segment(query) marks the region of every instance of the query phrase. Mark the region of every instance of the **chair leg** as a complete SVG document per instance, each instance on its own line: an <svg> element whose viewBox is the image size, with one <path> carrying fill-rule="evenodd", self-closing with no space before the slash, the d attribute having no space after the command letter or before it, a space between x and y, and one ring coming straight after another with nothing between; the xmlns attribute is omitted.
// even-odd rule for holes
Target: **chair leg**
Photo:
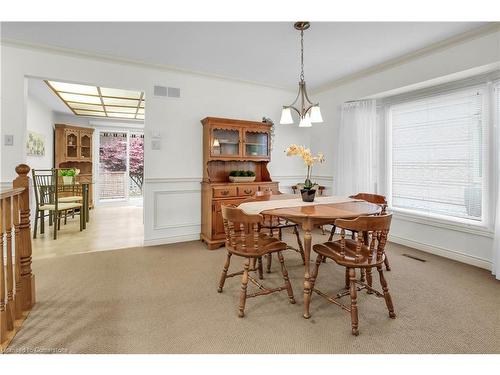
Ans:
<svg viewBox="0 0 500 375"><path fill-rule="evenodd" d="M282 274L285 282L285 286L287 290L289 300L291 304L295 304L296 302L294 298L293 291L289 278L287 270L284 262L284 258L281 252L277 252L278 257L281 267Z"/></svg>
<svg viewBox="0 0 500 375"><path fill-rule="evenodd" d="M360 271L360 280L361 282L365 282L365 269L361 268Z"/></svg>
<svg viewBox="0 0 500 375"><path fill-rule="evenodd" d="M35 219L33 235L33 239L36 239L37 234L37 230L38 222L41 211L37 210L36 209Z"/></svg>
<svg viewBox="0 0 500 375"><path fill-rule="evenodd" d="M267 254L266 257L266 271L267 273L271 273L272 256L272 254Z"/></svg>
<svg viewBox="0 0 500 375"><path fill-rule="evenodd" d="M41 211L43 212L40 212L40 234L44 234L45 232L45 211Z"/></svg>
<svg viewBox="0 0 500 375"><path fill-rule="evenodd" d="M366 278L367 286L368 284L371 288L373 286L372 281L372 270L371 268L367 268L366 271ZM367 290L367 294L372 294L373 292L371 290Z"/></svg>
<svg viewBox="0 0 500 375"><path fill-rule="evenodd" d="M356 275L355 268L349 268L350 289L351 305L351 320L352 334L356 336L359 335L358 325L358 321L357 298Z"/></svg>
<svg viewBox="0 0 500 375"><path fill-rule="evenodd" d="M299 232L298 227L296 224L293 228L293 233L294 233L296 237L299 250L303 263L304 266L305 264L305 255L304 253L302 241L301 241Z"/></svg>
<svg viewBox="0 0 500 375"><path fill-rule="evenodd" d="M335 234L336 228L335 224L334 226L333 224L332 227L330 235L328 241L331 242Z"/></svg>
<svg viewBox="0 0 500 375"><path fill-rule="evenodd" d="M224 290L223 289L225 283L226 277L230 264L230 262L232 254L228 252L227 255L226 261L224 265L222 273L220 279L219 286L217 291L220 293Z"/></svg>
<svg viewBox="0 0 500 375"><path fill-rule="evenodd" d="M389 312L389 317L393 319L396 317L394 310L392 299L389 292L388 287L388 285L383 274L383 270L382 265L378 265L377 269L379 273L380 281L381 286L382 286L384 298Z"/></svg>
<svg viewBox="0 0 500 375"><path fill-rule="evenodd" d="M310 279L311 291L313 290L318 274L320 265L323 261L323 259L324 257L319 254L318 255L316 259L315 266L311 275ZM312 292L311 292L311 296L312 296Z"/></svg>
<svg viewBox="0 0 500 375"><path fill-rule="evenodd" d="M238 316L242 318L244 317L244 311L246 302L247 292L248 277L250 261L250 257L245 260L244 271L242 277L242 282L240 295L239 308L239 312Z"/></svg>
<svg viewBox="0 0 500 375"><path fill-rule="evenodd" d="M282 227L278 228L278 237L279 241L282 241L282 228L280 228Z"/></svg>
<svg viewBox="0 0 500 375"><path fill-rule="evenodd" d="M53 224L53 222L52 211L49 211L49 226L52 226Z"/></svg>
<svg viewBox="0 0 500 375"><path fill-rule="evenodd" d="M388 259L387 254L385 254L385 258L384 262L386 270L387 271L391 271L391 269L390 264Z"/></svg>
<svg viewBox="0 0 500 375"><path fill-rule="evenodd" d="M59 222L60 224L60 220L57 219L58 213L59 212L53 211L54 219L53 225L53 229L54 233L53 234L53 238L54 240L57 239L58 223Z"/></svg>
<svg viewBox="0 0 500 375"><path fill-rule="evenodd" d="M84 224L85 217L83 215L81 209L79 214L80 220L80 231L83 231L84 230L84 226L85 222Z"/></svg>
<svg viewBox="0 0 500 375"><path fill-rule="evenodd" d="M57 219L57 230L60 230L61 219L62 211L60 211L56 213Z"/></svg>
<svg viewBox="0 0 500 375"><path fill-rule="evenodd" d="M64 225L67 225L67 221L68 211L64 211Z"/></svg>
<svg viewBox="0 0 500 375"><path fill-rule="evenodd" d="M259 279L264 279L263 274L263 264L262 257L259 257L257 261L258 262L258 266L257 267L258 271Z"/></svg>
<svg viewBox="0 0 500 375"><path fill-rule="evenodd" d="M345 271L345 288L348 289L350 288L350 281L349 268L346 268Z"/></svg>

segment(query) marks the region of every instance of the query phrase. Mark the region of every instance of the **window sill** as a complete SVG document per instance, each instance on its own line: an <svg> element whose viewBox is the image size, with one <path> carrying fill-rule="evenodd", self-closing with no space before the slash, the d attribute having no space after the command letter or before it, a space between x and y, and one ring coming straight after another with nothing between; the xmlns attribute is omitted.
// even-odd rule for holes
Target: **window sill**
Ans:
<svg viewBox="0 0 500 375"><path fill-rule="evenodd" d="M459 222L451 220L442 219L434 217L401 210L394 208L390 208L390 210L393 214L395 219L399 219L416 223L426 225L462 232L493 238L494 234L491 229L481 225L477 225Z"/></svg>

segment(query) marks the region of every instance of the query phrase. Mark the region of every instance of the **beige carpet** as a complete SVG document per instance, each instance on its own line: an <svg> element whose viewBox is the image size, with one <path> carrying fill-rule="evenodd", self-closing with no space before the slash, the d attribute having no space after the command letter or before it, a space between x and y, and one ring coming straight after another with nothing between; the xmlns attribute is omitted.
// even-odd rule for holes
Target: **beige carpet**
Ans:
<svg viewBox="0 0 500 375"><path fill-rule="evenodd" d="M362 292L358 299L360 318L360 335L355 337L350 334L350 318L348 314L314 294L312 301L312 319L302 319L302 290L303 268L297 253L287 252L287 260L297 301L295 305L289 305L285 292L248 300L245 319L237 318L237 306L240 286L238 278L229 279L223 294L215 292L226 251L207 251L199 241L172 245L90 253L35 260L34 269L36 274L38 303L9 348L14 352L123 353L500 353L500 282L494 280L488 271L476 268L391 243L389 251L393 271L386 273L398 317L394 320L389 319L383 299ZM343 285L343 270L330 261L321 267L317 287L333 292ZM270 286L280 282L275 263L272 274L265 276ZM428 260L424 263L403 256L404 252ZM318 240L325 239L320 235L315 235Z"/></svg>

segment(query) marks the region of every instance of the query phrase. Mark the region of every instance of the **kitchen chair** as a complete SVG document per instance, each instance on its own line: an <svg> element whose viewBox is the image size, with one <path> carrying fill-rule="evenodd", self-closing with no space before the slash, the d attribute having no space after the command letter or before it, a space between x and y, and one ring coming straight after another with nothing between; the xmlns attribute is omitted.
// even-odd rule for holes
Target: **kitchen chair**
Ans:
<svg viewBox="0 0 500 375"><path fill-rule="evenodd" d="M61 202L59 199L59 192L58 169L34 170L33 168L32 173L36 205L35 220L33 238L36 238L39 219L40 221L40 234L44 234L45 218L45 211L49 211L49 217L53 217L54 227L54 233L53 238L57 240L57 232L60 228L60 220L63 213L67 216L67 210L80 209L80 231L83 231L83 223L82 204L77 202Z"/></svg>
<svg viewBox="0 0 500 375"><path fill-rule="evenodd" d="M242 274L242 282L239 305L238 317L244 317L245 304L247 299L258 296L286 290L290 303L294 304L295 300L282 253L287 248L287 244L275 238L260 232L260 225L263 220L262 215L248 215L239 208L226 205L221 206L226 239L225 243L227 251L227 256L220 280L218 292L221 293L227 278ZM276 288L268 289L261 284L249 274L251 260L262 258L262 256L276 252L281 265L281 269L284 281L284 285ZM228 272L232 255L234 255L246 258L243 271L230 274ZM256 285L259 291L248 295L247 290L248 281Z"/></svg>
<svg viewBox="0 0 500 375"><path fill-rule="evenodd" d="M380 215L385 215L387 210L387 202L385 196L381 195L366 193L359 193L348 198L359 199L375 204L380 205L381 209ZM328 241L332 241L334 235L337 227L333 224L331 231L330 236ZM386 254L385 261L385 266L387 271L390 271L391 269L389 261ZM352 238L354 238L354 231L352 234Z"/></svg>
<svg viewBox="0 0 500 375"><path fill-rule="evenodd" d="M313 272L311 276L311 290L351 313L351 321L352 335L359 335L358 324L357 292L366 288L368 293L384 298L389 313L389 317L394 319L396 316L388 286L383 274L383 265L385 258L385 247L391 223L392 215L381 215L379 216L361 216L353 220L337 219L334 224L341 229L341 238L337 241L314 245L313 250L318 254ZM345 290L332 297L314 288L318 276L319 268L324 258L330 258L339 265L345 267ZM372 270L375 266L378 270L382 292L372 288ZM366 271L367 283L356 279L356 272L358 268ZM350 307L344 305L337 300L346 295L350 295L351 301ZM356 233L355 239L345 239L345 229Z"/></svg>
<svg viewBox="0 0 500 375"><path fill-rule="evenodd" d="M282 230L286 228L293 228L293 234L296 236L298 248L292 246L287 244L287 250L292 250L300 254L304 265L305 259L303 245L300 236L298 225L294 223L275 216L267 215L263 215L263 221L260 225L260 227L268 230L272 237L277 230L278 238L282 242ZM257 191L255 196L244 202L253 201L269 200L273 194L279 195L283 193L280 192L274 193L271 191ZM267 255L266 272L271 273L272 258L272 254Z"/></svg>

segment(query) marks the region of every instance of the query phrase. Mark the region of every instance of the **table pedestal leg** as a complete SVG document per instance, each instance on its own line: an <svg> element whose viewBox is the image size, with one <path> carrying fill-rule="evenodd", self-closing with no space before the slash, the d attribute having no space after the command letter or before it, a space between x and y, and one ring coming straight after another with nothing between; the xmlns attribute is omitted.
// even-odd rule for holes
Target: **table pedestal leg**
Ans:
<svg viewBox="0 0 500 375"><path fill-rule="evenodd" d="M303 317L307 319L310 318L309 308L311 299L311 292L312 294L310 279L310 260L312 237L311 232L311 228L308 224L307 226L303 226L304 232L304 255L305 265L304 288L304 312Z"/></svg>

